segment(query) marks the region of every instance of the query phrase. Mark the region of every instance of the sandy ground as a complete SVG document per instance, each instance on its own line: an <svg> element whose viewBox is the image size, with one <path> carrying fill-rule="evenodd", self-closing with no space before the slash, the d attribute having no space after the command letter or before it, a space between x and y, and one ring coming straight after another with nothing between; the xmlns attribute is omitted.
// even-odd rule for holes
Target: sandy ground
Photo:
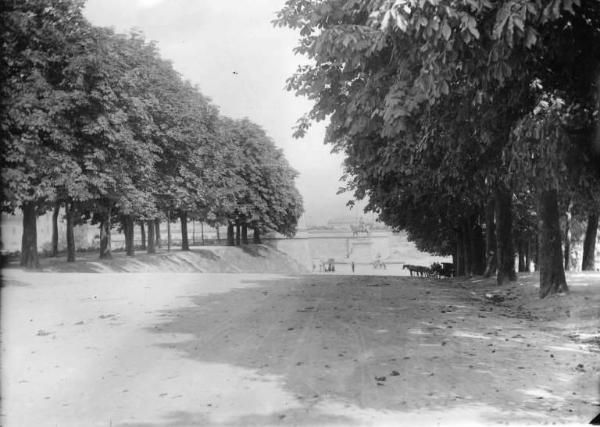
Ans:
<svg viewBox="0 0 600 427"><path fill-rule="evenodd" d="M497 290L491 281L476 279L461 281L378 276L175 273L35 273L6 268L2 293L2 426L67 426L320 425L458 425L588 423L600 410L600 274L574 274L570 276L571 294L538 301L535 275L521 276L516 284Z"/></svg>

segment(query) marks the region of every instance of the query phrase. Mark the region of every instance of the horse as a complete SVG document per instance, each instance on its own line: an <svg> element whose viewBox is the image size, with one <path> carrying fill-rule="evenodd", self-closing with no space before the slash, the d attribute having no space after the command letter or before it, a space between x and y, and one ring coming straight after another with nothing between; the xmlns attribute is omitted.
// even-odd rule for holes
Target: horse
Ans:
<svg viewBox="0 0 600 427"><path fill-rule="evenodd" d="M357 225L350 225L353 237L358 237L360 233L365 233L368 237L370 232L370 231L368 227L364 224L359 224Z"/></svg>
<svg viewBox="0 0 600 427"><path fill-rule="evenodd" d="M431 269L428 267L405 264L402 269L408 269L412 278L413 274L413 273L418 277L422 277L429 276L431 273Z"/></svg>

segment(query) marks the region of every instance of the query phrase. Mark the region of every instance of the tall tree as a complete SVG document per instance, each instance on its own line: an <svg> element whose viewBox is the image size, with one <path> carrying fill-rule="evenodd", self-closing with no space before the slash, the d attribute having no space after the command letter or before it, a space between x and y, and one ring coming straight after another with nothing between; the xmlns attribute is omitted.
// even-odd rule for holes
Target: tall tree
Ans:
<svg viewBox="0 0 600 427"><path fill-rule="evenodd" d="M2 26L0 30L3 39L0 63L1 109L0 107L3 194L2 210L11 213L20 208L23 213L23 237L21 264L26 267L38 266L36 227L36 215L46 211L57 198L55 184L66 183L74 188L80 185L78 168L67 151L73 142L72 127L68 119L71 106L75 99L63 86L68 60L89 27L81 14L82 3L77 1L59 0L44 1L36 0L28 0L20 2L3 1L1 15Z"/></svg>

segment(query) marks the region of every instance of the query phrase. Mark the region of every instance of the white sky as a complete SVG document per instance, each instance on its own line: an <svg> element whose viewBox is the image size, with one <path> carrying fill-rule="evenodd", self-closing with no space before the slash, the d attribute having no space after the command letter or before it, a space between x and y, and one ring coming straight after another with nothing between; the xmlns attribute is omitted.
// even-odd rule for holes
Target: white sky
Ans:
<svg viewBox="0 0 600 427"><path fill-rule="evenodd" d="M306 223L321 224L336 216L361 216L363 211L355 208L351 211L345 206L350 194L335 196L340 183L342 155L330 154L330 147L323 144L324 124L315 125L303 139L297 140L292 137L292 129L297 119L309 110L311 103L284 90L285 82L305 59L293 54L292 49L297 44L298 34L284 28L276 28L270 23L285 2L281 0L87 0L85 15L95 25L114 27L118 32L125 32L132 28L140 29L148 39L157 41L162 57L172 61L175 68L187 79L198 85L202 93L212 99L224 115L236 118L247 117L264 128L278 146L282 147L291 165L300 172L297 185L304 198Z"/></svg>

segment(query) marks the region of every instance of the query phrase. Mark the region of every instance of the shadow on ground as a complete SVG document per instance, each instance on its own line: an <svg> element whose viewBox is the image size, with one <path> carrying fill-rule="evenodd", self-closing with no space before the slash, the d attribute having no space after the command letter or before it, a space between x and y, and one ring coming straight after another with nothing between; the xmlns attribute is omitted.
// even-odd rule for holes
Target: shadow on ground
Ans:
<svg viewBox="0 0 600 427"><path fill-rule="evenodd" d="M465 425L507 422L530 423L589 420L593 416L596 385L591 383L600 370L597 355L582 347L572 351L560 351L571 340L557 330L548 330L535 313L543 306L529 297L536 292L530 278L503 290L514 296L496 304L486 301L485 292L494 288L493 282L475 279L466 283L457 281L392 277L323 276L319 275L252 281L252 288L234 290L228 293L193 298L194 306L182 309L151 331L167 334L191 334L194 339L163 345L190 359L201 362L223 363L248 369L260 375L281 377L286 391L294 395L296 407L261 416L254 414L218 421L211 417L210 407L204 413L180 412L166 415L164 423L127 425L193 425L197 424L254 425L393 424L407 416L435 423ZM556 308L562 304L569 306L587 301L580 295L551 303L555 318L560 319L564 313ZM545 322L551 313L543 309ZM463 418L444 419L452 414Z"/></svg>

